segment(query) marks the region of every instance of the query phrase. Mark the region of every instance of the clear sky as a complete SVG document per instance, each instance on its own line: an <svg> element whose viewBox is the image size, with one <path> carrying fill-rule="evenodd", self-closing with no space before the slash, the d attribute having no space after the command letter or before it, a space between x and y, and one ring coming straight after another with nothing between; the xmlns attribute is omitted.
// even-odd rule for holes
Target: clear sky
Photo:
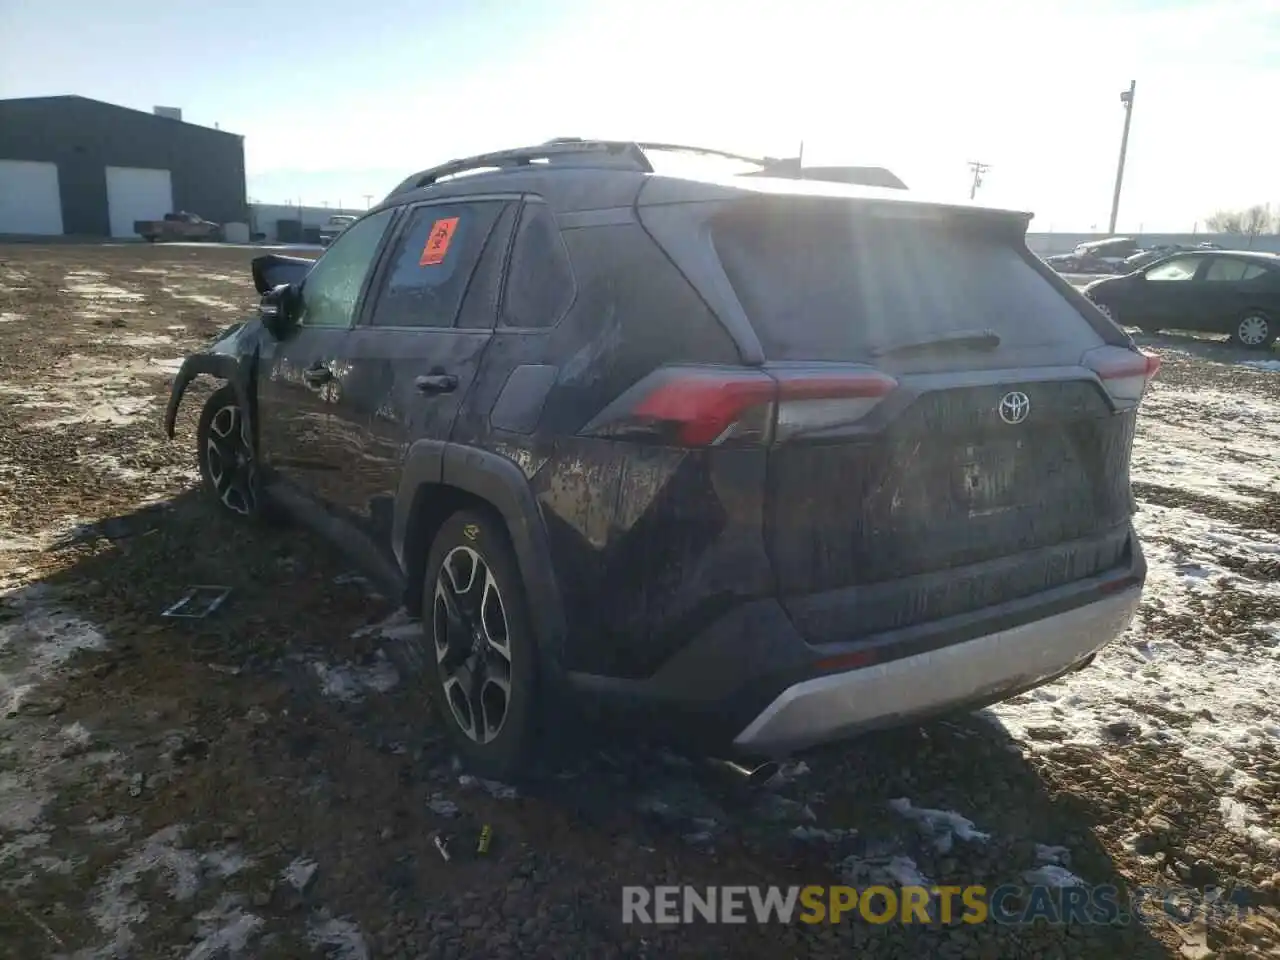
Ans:
<svg viewBox="0 0 1280 960"><path fill-rule="evenodd" d="M1280 201L1280 0L790 0L759 4L746 0L570 0L438 2L427 0L316 0L306 3L187 0L0 0L0 97L76 93L148 111L155 103L182 107L185 119L244 134L251 199L364 206L364 193L380 197L408 172L460 155L570 135L671 140L791 156L803 137L806 163L883 164L917 189L967 196L970 159L992 164L978 195L989 202L1033 210L1035 230L1106 230L1123 115L1119 94L1133 78L1138 84L1119 228L1122 232L1186 230L1217 208Z"/></svg>

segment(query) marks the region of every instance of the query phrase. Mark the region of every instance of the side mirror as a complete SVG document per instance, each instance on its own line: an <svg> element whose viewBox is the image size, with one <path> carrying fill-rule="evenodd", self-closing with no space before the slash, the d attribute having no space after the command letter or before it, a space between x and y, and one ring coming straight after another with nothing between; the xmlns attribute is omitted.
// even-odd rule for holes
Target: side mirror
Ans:
<svg viewBox="0 0 1280 960"><path fill-rule="evenodd" d="M284 339L297 322L300 311L301 300L298 288L294 284L279 284L265 293L260 300L259 315L263 326L277 339Z"/></svg>

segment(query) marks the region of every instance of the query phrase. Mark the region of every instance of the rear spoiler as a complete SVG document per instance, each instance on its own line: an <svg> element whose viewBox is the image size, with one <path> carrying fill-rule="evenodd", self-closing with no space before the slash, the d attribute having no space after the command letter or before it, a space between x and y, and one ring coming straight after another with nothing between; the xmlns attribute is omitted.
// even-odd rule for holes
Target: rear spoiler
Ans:
<svg viewBox="0 0 1280 960"><path fill-rule="evenodd" d="M787 179L811 180L903 190L908 189L905 183L887 168L858 166L836 166L802 167L798 159L794 158L780 161L759 171L754 171L740 175L748 177L777 177Z"/></svg>

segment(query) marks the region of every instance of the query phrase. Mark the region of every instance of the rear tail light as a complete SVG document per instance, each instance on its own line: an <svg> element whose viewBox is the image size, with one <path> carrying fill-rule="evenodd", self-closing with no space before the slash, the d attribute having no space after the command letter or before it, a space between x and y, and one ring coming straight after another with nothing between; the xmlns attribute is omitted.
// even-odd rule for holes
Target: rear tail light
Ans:
<svg viewBox="0 0 1280 960"><path fill-rule="evenodd" d="M1083 358L1084 365L1095 372L1110 395L1117 404L1124 406L1136 405L1142 398L1149 383L1156 375L1161 365L1160 357L1121 347L1105 346L1087 352Z"/></svg>
<svg viewBox="0 0 1280 960"><path fill-rule="evenodd" d="M586 435L628 438L669 445L695 447L773 443L853 423L865 417L898 383L893 378L872 369L772 371L706 367L667 367L657 371L633 386L582 429Z"/></svg>

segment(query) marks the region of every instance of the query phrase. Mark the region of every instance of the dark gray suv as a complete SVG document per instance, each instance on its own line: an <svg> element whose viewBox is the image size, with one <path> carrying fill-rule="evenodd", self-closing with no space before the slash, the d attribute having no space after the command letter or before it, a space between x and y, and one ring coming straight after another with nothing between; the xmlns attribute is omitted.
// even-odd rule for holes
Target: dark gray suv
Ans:
<svg viewBox="0 0 1280 960"><path fill-rule="evenodd" d="M226 381L203 409L197 443L206 487L229 510L257 516L270 502L326 532L421 614L437 703L467 760L490 775L511 775L530 757L547 706L565 702L622 715L697 750L748 757L774 755L941 711L993 702L1078 668L1126 628L1138 602L1146 568L1132 525L1129 462L1138 405L1158 363L1025 247L1028 214L925 200L908 191L770 174L766 160L746 175L662 175L654 165L674 148L615 142L560 141L459 161L415 175L339 236L316 263L266 255L253 263L263 311L184 363L168 406L168 432L187 383L201 373Z"/></svg>

